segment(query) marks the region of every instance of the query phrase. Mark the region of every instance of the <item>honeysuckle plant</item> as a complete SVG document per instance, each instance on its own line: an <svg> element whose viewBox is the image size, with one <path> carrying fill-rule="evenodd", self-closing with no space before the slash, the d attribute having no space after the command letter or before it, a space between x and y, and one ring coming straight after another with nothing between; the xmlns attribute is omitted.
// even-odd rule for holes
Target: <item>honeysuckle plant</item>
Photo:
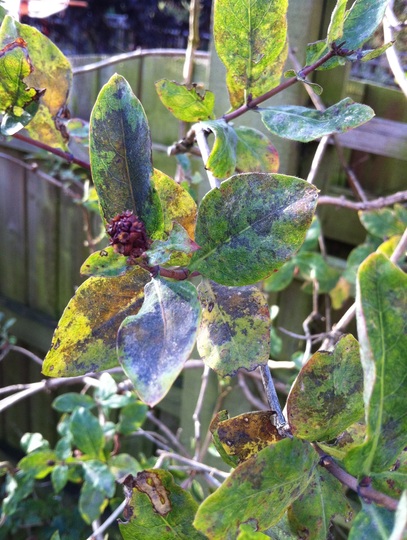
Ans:
<svg viewBox="0 0 407 540"><path fill-rule="evenodd" d="M232 120L244 114L259 114L268 132L303 143L354 128L374 117L372 109L347 98L323 111L293 105L267 106L266 100L295 84L310 84L307 77L317 69L330 69L356 59L364 61L382 53L390 44L368 52L362 47L382 21L388 0L356 0L349 9L345 0L337 1L326 39L307 46L305 67L298 72L284 72L287 50L287 0L214 1L214 45L224 65L231 109L220 118L214 116L214 93L163 79L155 85L162 102L179 120L193 124L185 139L174 146L176 152L187 152L197 145L212 187L197 205L187 190L153 166L151 136L144 109L124 78L116 73L101 90L91 114L89 141L90 167L102 218L111 242L102 250L94 253L82 264L81 273L87 278L65 308L42 367L48 377L71 377L121 366L140 400L152 408L161 401L179 376L195 345L204 363L222 377L260 368L271 410L229 418L224 410L213 419L211 429L216 447L233 472L200 506L164 469L149 469L124 479L126 506L120 529L124 539L175 538L196 539L328 538L332 519L353 520L349 538L402 538L406 517L406 375L406 275L397 264L405 248L405 232L400 225L390 247L377 242L367 257L357 254L357 275L346 274L356 288L357 339L347 334L311 356L292 385L284 414L277 401L269 369L271 320L269 307L257 284L264 280L270 291L291 280L296 267L307 276L322 266L315 254L300 250L312 225L319 191L303 179L278 173L278 153L264 134L252 128L233 126ZM24 127L30 135L66 153L66 130L60 130L60 111L64 106L71 78L69 63L44 36L6 16L0 30L0 105L3 133L11 136ZM358 508L348 500L343 485L359 492L361 504ZM381 215L361 214L371 228L380 223ZM337 283L340 275L331 276L330 291ZM398 219L405 224L406 215L400 209Z"/></svg>

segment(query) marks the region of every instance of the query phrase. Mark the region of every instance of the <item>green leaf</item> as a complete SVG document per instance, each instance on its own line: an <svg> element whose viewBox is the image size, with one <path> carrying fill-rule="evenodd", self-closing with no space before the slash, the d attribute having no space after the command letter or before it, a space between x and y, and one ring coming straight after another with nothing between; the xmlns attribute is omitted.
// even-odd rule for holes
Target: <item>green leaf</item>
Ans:
<svg viewBox="0 0 407 540"><path fill-rule="evenodd" d="M182 540L204 540L204 536L194 529L192 522L198 506L190 494L175 483L171 474L165 470L155 469L141 472L134 478L129 477L125 482L125 488L128 495L128 502L124 512L128 519L127 523L119 522L119 528L124 540L142 539L147 540L172 540L176 538Z"/></svg>
<svg viewBox="0 0 407 540"><path fill-rule="evenodd" d="M340 43L344 42L344 46L349 51L354 51L360 48L373 34L382 21L386 8L388 4L388 0L355 0L351 8L346 11L345 18L343 22L343 31L341 37L337 38ZM329 45L330 33L328 32L328 40L309 44L307 48L307 53L306 64L310 65L320 59L329 49ZM338 11L334 11L335 21L330 29L333 34L340 28L343 8L338 1ZM319 68L323 70L330 69L345 63L345 59L340 57L335 57Z"/></svg>
<svg viewBox="0 0 407 540"><path fill-rule="evenodd" d="M145 420L148 409L146 405L138 401L122 408L120 412L119 423L117 428L120 433L124 435L130 435L135 432L141 427Z"/></svg>
<svg viewBox="0 0 407 540"><path fill-rule="evenodd" d="M61 492L66 485L68 481L69 469L68 465L64 464L57 464L53 469L51 475L51 479L53 488L56 494L57 493Z"/></svg>
<svg viewBox="0 0 407 540"><path fill-rule="evenodd" d="M115 490L115 478L110 470L108 465L97 460L88 460L83 462L82 466L83 466L85 481L94 489L99 491L109 498L113 497Z"/></svg>
<svg viewBox="0 0 407 540"><path fill-rule="evenodd" d="M84 482L81 491L79 499L79 510L82 517L86 523L90 524L100 517L109 502L104 493L95 488L88 482Z"/></svg>
<svg viewBox="0 0 407 540"><path fill-rule="evenodd" d="M153 173L151 153L151 135L143 107L131 90L130 86L122 76L115 74L101 90L92 111L90 123L90 156L92 176L98 195L104 219L108 221L126 210L131 210L143 221L150 237L160 237L163 230L163 218L161 204L150 179Z"/></svg>
<svg viewBox="0 0 407 540"><path fill-rule="evenodd" d="M57 47L42 33L32 26L22 24L7 15L0 30L0 48L20 38L24 40L33 69L29 75L25 77L25 82L28 86L38 89L45 89L45 93L41 97L38 110L26 127L30 137L45 144L67 150L65 137L59 129L61 111L65 109L66 103L72 80L72 70L69 61Z"/></svg>
<svg viewBox="0 0 407 540"><path fill-rule="evenodd" d="M26 456L18 463L19 470L20 469L36 479L42 479L49 475L55 465L56 455L54 451L48 450L38 450Z"/></svg>
<svg viewBox="0 0 407 540"><path fill-rule="evenodd" d="M332 13L331 18L330 24L328 28L327 37L326 41L328 45L334 43L342 37L343 33L345 18L346 8L347 4L347 0L337 0L336 5Z"/></svg>
<svg viewBox="0 0 407 540"><path fill-rule="evenodd" d="M142 469L140 463L133 457L128 454L122 453L112 456L109 460L108 464L111 472L114 476L117 481L122 481L130 474L136 476Z"/></svg>
<svg viewBox="0 0 407 540"><path fill-rule="evenodd" d="M22 437L20 443L21 447L26 454L30 454L32 452L39 450L48 450L50 446L48 440L45 439L41 433L36 432L34 433L25 433Z"/></svg>
<svg viewBox="0 0 407 540"><path fill-rule="evenodd" d="M196 84L189 85L181 84L165 79L161 79L155 83L156 90L160 99L166 108L178 119L185 122L196 122L213 118L214 112L215 96L212 92L204 90L200 92L202 89Z"/></svg>
<svg viewBox="0 0 407 540"><path fill-rule="evenodd" d="M236 108L243 104L250 97L255 98L278 85L287 53L286 41L287 31L286 13L288 6L287 0L246 0L239 2L232 0L217 1L214 6L214 39L216 50L227 71L226 81L232 108Z"/></svg>
<svg viewBox="0 0 407 540"><path fill-rule="evenodd" d="M367 430L364 444L350 451L344 462L351 473L357 475L368 475L372 472L382 472L391 466L407 443L407 415L400 413L406 409L406 394L403 390L407 376L407 336L406 332L407 320L407 275L382 254L374 253L367 258L359 268L357 288L356 307L358 332L361 349L361 358L364 374L364 396Z"/></svg>
<svg viewBox="0 0 407 540"><path fill-rule="evenodd" d="M380 56L388 49L392 46L394 45L395 41L392 41L374 49L361 51L357 56L357 60L359 60L362 62L367 62Z"/></svg>
<svg viewBox="0 0 407 540"><path fill-rule="evenodd" d="M395 205L394 209L384 208L377 210L363 211L359 212L359 217L362 224L367 231L372 235L381 239L388 238L394 235L402 235L407 225L407 209L400 205Z"/></svg>
<svg viewBox="0 0 407 540"><path fill-rule="evenodd" d="M204 279L198 287L199 298L202 308L202 318L197 339L197 345L198 351L205 363L221 376L234 375L241 367L251 371L262 364L266 364L269 358L270 344L270 329L271 323L267 301L259 289L254 286L249 286L236 288L223 286L211 281Z"/></svg>
<svg viewBox="0 0 407 540"><path fill-rule="evenodd" d="M304 279L311 282L315 280L317 281L319 286L318 291L321 294L331 291L337 284L341 271L329 265L320 253L300 252L293 258L292 262L298 267L300 276Z"/></svg>
<svg viewBox="0 0 407 540"><path fill-rule="evenodd" d="M242 524L239 529L239 533L237 537L237 540L265 540L270 538L270 537L260 532L254 531L252 527L251 526L246 524Z"/></svg>
<svg viewBox="0 0 407 540"><path fill-rule="evenodd" d="M294 435L298 437L313 441L324 441L332 439L362 417L364 412L363 395L363 375L360 359L358 342L349 334L340 340L332 353L323 351L315 353L300 372L290 392L287 404L287 418Z"/></svg>
<svg viewBox="0 0 407 540"><path fill-rule="evenodd" d="M146 252L148 259L148 263L151 265L160 265L169 261L174 253L181 253L189 255L196 251L199 247L189 236L186 230L179 223L174 223L174 226L166 240L156 240Z"/></svg>
<svg viewBox="0 0 407 540"><path fill-rule="evenodd" d="M371 475L372 487L377 490L390 496L397 499L401 497L403 490L405 490L407 485L407 452L405 449L398 458L392 470L381 473L374 473Z"/></svg>
<svg viewBox="0 0 407 540"><path fill-rule="evenodd" d="M264 288L265 292L277 292L282 290L286 288L293 280L296 267L295 261L291 260L282 265L283 266L268 277L264 282Z"/></svg>
<svg viewBox="0 0 407 540"><path fill-rule="evenodd" d="M262 121L270 132L278 136L301 142L308 142L329 134L346 132L367 122L374 116L374 111L368 106L356 103L349 98L345 99L323 111L319 111L300 106L279 106L263 108L258 109L261 115Z"/></svg>
<svg viewBox="0 0 407 540"><path fill-rule="evenodd" d="M78 407L84 407L90 409L96 406L94 399L90 396L85 394L81 394L76 392L68 392L57 397L52 403L52 407L59 412L63 412L64 413L69 412L73 412L74 409Z"/></svg>
<svg viewBox="0 0 407 540"><path fill-rule="evenodd" d="M113 277L123 275L128 271L133 269L133 267L127 263L127 257L116 252L112 246L109 246L101 250L93 253L85 260L80 269L81 276Z"/></svg>
<svg viewBox="0 0 407 540"><path fill-rule="evenodd" d="M327 540L330 536L330 529L333 519L337 516L343 517L347 523L352 516L353 512L351 507L345 496L343 488L339 481L323 468L318 468L306 490L294 501L288 512L288 517L293 531L297 533L299 539L305 537L311 540Z"/></svg>
<svg viewBox="0 0 407 540"><path fill-rule="evenodd" d="M235 127L235 132L237 136L236 159L236 168L238 172L267 172L274 173L278 171L279 165L279 157L276 149L268 138L261 132L253 128L243 126Z"/></svg>
<svg viewBox="0 0 407 540"><path fill-rule="evenodd" d="M274 174L254 173L237 175L222 183L219 189L211 190L202 200L198 215L195 240L202 248L192 256L190 269L199 271L206 277L224 285L238 286L252 284L269 276L297 251L304 240L306 232L311 223L317 197L317 189L303 180L293 177Z"/></svg>
<svg viewBox="0 0 407 540"><path fill-rule="evenodd" d="M239 463L245 461L249 458L268 446L276 443L282 439L275 424L275 415L274 411L269 410L245 413L233 418L228 418L226 411L220 411L211 422L210 429L216 447L221 456L226 462L234 467Z"/></svg>
<svg viewBox="0 0 407 540"><path fill-rule="evenodd" d="M366 503L362 501L362 510L358 513L353 522L351 529L349 533L348 540L389 540L390 538L394 523L394 512L385 508L380 507L373 503Z"/></svg>
<svg viewBox="0 0 407 540"><path fill-rule="evenodd" d="M104 437L103 430L96 417L86 409L81 406L72 413L70 421L70 428L73 439L73 443L78 449L89 457L103 459Z"/></svg>
<svg viewBox="0 0 407 540"><path fill-rule="evenodd" d="M38 101L42 92L34 88L28 87L24 80L31 72L33 68L29 58L25 41L20 38L7 44L0 52L0 113L4 114L1 126L1 133L4 135L12 135L26 125L32 118L38 109Z"/></svg>
<svg viewBox="0 0 407 540"><path fill-rule="evenodd" d="M257 454L238 466L221 486L200 505L194 523L195 527L206 535L209 539L220 540L236 538L241 523L248 522L253 523L258 531L263 531L279 521L287 508L306 488L312 476L313 471L318 461L318 457L309 445L297 439L291 439L287 438L263 449Z"/></svg>
<svg viewBox="0 0 407 540"><path fill-rule="evenodd" d="M207 162L204 164L206 169L212 172L214 176L220 179L227 178L235 171L236 163L236 153L237 137L233 127L222 119L203 122L199 125L207 132L213 133L215 137L215 141L212 148Z"/></svg>
<svg viewBox="0 0 407 540"><path fill-rule="evenodd" d="M117 339L119 360L126 374L132 382L138 395L142 401L152 406L159 402L167 393L181 371L193 348L200 317L200 306L198 301L196 288L188 282L172 282L159 278L155 278L145 286L145 299L142 307L137 315L127 317L120 326Z"/></svg>
<svg viewBox="0 0 407 540"><path fill-rule="evenodd" d="M194 240L197 210L197 205L187 190L180 185L164 173L154 168L153 181L162 205L164 217L164 229L167 234L172 230L174 222L180 224L187 232L190 237Z"/></svg>
<svg viewBox="0 0 407 540"><path fill-rule="evenodd" d="M56 377L61 376L73 376L96 371L100 371L118 365L116 349L116 337L118 329L121 323L127 316L136 314L142 305L144 285L150 280L150 274L137 267L122 276L112 278L96 277L90 278L79 287L65 309L53 337L51 348L44 361L43 368L43 373L48 376Z"/></svg>

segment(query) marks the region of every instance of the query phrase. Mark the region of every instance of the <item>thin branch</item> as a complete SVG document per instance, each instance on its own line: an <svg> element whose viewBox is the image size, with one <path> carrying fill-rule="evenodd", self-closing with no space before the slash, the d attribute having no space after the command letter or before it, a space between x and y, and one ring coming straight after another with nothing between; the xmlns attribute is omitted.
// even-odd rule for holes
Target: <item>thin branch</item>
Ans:
<svg viewBox="0 0 407 540"><path fill-rule="evenodd" d="M92 535L87 538L87 540L94 540L97 536L102 534L107 528L115 522L117 518L121 515L125 508L127 504L127 500L124 500L112 513L100 527L93 531Z"/></svg>
<svg viewBox="0 0 407 540"><path fill-rule="evenodd" d="M207 140L208 133L197 124L194 125L196 139L202 158L207 174L211 189L219 188L220 184L220 180L214 176L210 170L206 169L206 165L208 161L210 155L210 151L209 146Z"/></svg>
<svg viewBox="0 0 407 540"><path fill-rule="evenodd" d="M194 66L194 59L200 42L199 29L199 19L201 8L200 0L191 0L189 10L189 28L187 48L185 54L185 58L183 70L183 79L186 84L190 84L192 81Z"/></svg>
<svg viewBox="0 0 407 540"><path fill-rule="evenodd" d="M188 452L182 444L165 424L155 417L152 411L147 412L147 419L157 426L165 435L170 442L172 443L173 447L178 449L185 457L190 457Z"/></svg>
<svg viewBox="0 0 407 540"><path fill-rule="evenodd" d="M398 260L402 258L405 254L407 250L407 228L406 228L402 236L395 249L390 258L390 259L393 263L397 264Z"/></svg>
<svg viewBox="0 0 407 540"><path fill-rule="evenodd" d="M252 405L258 410L267 410L268 406L254 395L249 388L246 382L244 374L239 372L238 375L238 383L244 395L248 402Z"/></svg>
<svg viewBox="0 0 407 540"><path fill-rule="evenodd" d="M362 210L362 211L367 210L380 209L384 207L393 205L402 202L407 201L407 190L405 191L400 191L388 196L378 198L370 201L358 202L349 201L344 197L320 196L318 200L318 205L331 205L349 209L357 211Z"/></svg>
<svg viewBox="0 0 407 540"><path fill-rule="evenodd" d="M80 166L85 169L90 170L90 164L79 159L74 157L72 154L68 153L36 140L30 138L23 135L19 133L13 134L13 138L14 138L31 145L36 147L47 151L63 159L69 163L74 163Z"/></svg>
<svg viewBox="0 0 407 540"><path fill-rule="evenodd" d="M189 459L172 452L160 452L160 456L155 465L154 468L160 468L162 463L166 458L175 460L185 464L189 465L192 470L207 472L213 475L216 475L224 479L228 478L230 474L215 468L198 462L192 459Z"/></svg>
<svg viewBox="0 0 407 540"><path fill-rule="evenodd" d="M394 45L386 50L387 59L395 80L398 85L407 98L407 80L405 72ZM394 32L393 30L396 21L398 26L398 22L393 11L392 6L393 2L391 2L386 9L385 16L383 19L383 29L384 41L387 43L395 40Z"/></svg>
<svg viewBox="0 0 407 540"><path fill-rule="evenodd" d="M329 142L330 136L326 135L327 136L323 136L319 142L318 146L311 164L311 167L308 175L306 179L308 183L313 184L315 180L316 175L321 163L327 147Z"/></svg>
<svg viewBox="0 0 407 540"><path fill-rule="evenodd" d="M22 354L26 356L32 360L36 363L41 366L43 365L43 360L36 355L30 351L22 347L14 345L9 345L9 351L13 351Z"/></svg>
<svg viewBox="0 0 407 540"><path fill-rule="evenodd" d="M277 427L279 431L285 432L286 430L287 422L282 412L281 408L269 367L266 365L261 365L259 369L269 405L272 411L275 412L277 420Z"/></svg>
<svg viewBox="0 0 407 540"><path fill-rule="evenodd" d="M204 402L205 394L207 389L209 378L210 369L209 366L205 365L202 375L202 380L200 389L195 409L192 417L194 424L195 450L193 459L196 460L198 459L200 453L201 441L201 429L200 416Z"/></svg>
<svg viewBox="0 0 407 540"><path fill-rule="evenodd" d="M322 466L343 484L357 493L362 497L381 505L390 510L396 511L398 505L398 501L382 493L375 490L369 486L365 487L360 486L358 480L344 470L334 461L332 457L327 455L325 451L319 447L316 443L312 443L313 447L321 458L320 465Z"/></svg>

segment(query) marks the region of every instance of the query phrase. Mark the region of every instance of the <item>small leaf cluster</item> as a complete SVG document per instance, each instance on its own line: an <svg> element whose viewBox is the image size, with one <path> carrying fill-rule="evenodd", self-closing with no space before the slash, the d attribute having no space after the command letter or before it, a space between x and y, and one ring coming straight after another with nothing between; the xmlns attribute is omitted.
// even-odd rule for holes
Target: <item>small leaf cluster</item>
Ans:
<svg viewBox="0 0 407 540"><path fill-rule="evenodd" d="M137 432L145 421L147 409L130 391L121 391L111 375L103 373L93 393L69 392L56 397L52 407L62 415L57 427L59 438L53 449L40 433L26 433L21 440L21 446L26 455L20 460L15 468L4 463L1 470L5 478L4 488L5 492L2 508L2 529L12 535L26 527L39 528L40 538L49 538L53 532L59 530L61 538L83 537L91 530L87 527L101 515L108 506L115 503L117 488L120 496L122 489L120 484L127 475L136 475L145 465L144 458L139 461L128 454L119 452L120 440ZM64 511L65 504L69 510Z"/></svg>

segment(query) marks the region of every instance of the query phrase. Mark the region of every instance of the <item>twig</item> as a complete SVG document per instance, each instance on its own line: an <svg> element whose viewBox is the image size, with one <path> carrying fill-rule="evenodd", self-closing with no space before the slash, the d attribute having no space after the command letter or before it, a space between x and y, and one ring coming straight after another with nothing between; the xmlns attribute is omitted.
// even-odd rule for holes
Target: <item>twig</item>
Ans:
<svg viewBox="0 0 407 540"><path fill-rule="evenodd" d="M109 66L134 58L155 57L153 56L164 57L182 57L186 54L184 49L162 49L159 48L155 49L138 49L134 51L113 56L106 59L83 66L75 67L72 70L74 76L82 73L88 73L104 67ZM203 59L207 59L209 57L209 53L205 51L195 51L195 57Z"/></svg>
<svg viewBox="0 0 407 540"><path fill-rule="evenodd" d="M93 531L92 538L95 540L103 540L103 536L99 533L95 532L99 530L100 524L99 519L97 519L92 522L92 527Z"/></svg>
<svg viewBox="0 0 407 540"><path fill-rule="evenodd" d="M398 505L398 501L382 493L375 490L369 486L365 487L360 486L358 480L344 470L334 461L332 457L327 455L325 451L319 447L315 442L311 444L321 458L320 465L322 466L343 484L357 493L362 497L379 504L390 510L395 511Z"/></svg>
<svg viewBox="0 0 407 540"><path fill-rule="evenodd" d="M187 48L185 54L185 58L183 70L183 76L184 82L188 84L192 82L192 79L194 67L194 60L200 39L199 32L199 18L201 9L200 0L191 0L189 10L189 28Z"/></svg>
<svg viewBox="0 0 407 540"><path fill-rule="evenodd" d="M309 173L307 177L307 183L313 184L315 180L316 175L320 165L326 149L328 145L330 136L326 135L327 136L323 136L319 142L318 146L313 159Z"/></svg>
<svg viewBox="0 0 407 540"><path fill-rule="evenodd" d="M397 192L391 195L368 201L358 202L349 201L343 197L324 196L320 196L318 200L318 205L332 205L357 211L362 210L362 211L367 210L380 209L384 207L393 205L407 200L407 190Z"/></svg>
<svg viewBox="0 0 407 540"><path fill-rule="evenodd" d="M175 453L169 452L159 452L160 456L155 465L154 468L160 468L162 463L166 458L173 459L182 463L189 465L192 470L207 472L213 475L216 475L224 479L229 478L229 473L227 473L218 469L196 461L192 459L186 458Z"/></svg>
<svg viewBox="0 0 407 540"><path fill-rule="evenodd" d="M272 377L268 365L261 365L259 369L269 405L271 410L275 412L277 419L277 428L284 432L287 425L286 420L282 412Z"/></svg>
<svg viewBox="0 0 407 540"><path fill-rule="evenodd" d="M124 510L127 504L127 500L124 500L112 513L106 520L103 524L101 524L99 528L93 531L92 535L87 538L87 540L94 540L98 536L96 535L100 535L110 526L110 524L111 526Z"/></svg>
<svg viewBox="0 0 407 540"><path fill-rule="evenodd" d="M245 397L248 401L251 404L258 410L267 410L268 406L262 401L255 396L253 394L249 388L246 382L244 374L239 372L238 375L238 383Z"/></svg>
<svg viewBox="0 0 407 540"><path fill-rule="evenodd" d="M407 98L407 79L401 62L394 46L387 49L386 52L387 59L395 80L398 85ZM398 22L393 11L393 1L388 4L383 21L383 29L384 41L388 43L394 41L395 39L393 28L398 24Z"/></svg>
<svg viewBox="0 0 407 540"><path fill-rule="evenodd" d="M199 124L195 124L194 129L195 127L195 134L197 143L201 153L202 158L205 168L208 161L210 155L210 151L207 139L208 134L203 129L199 127ZM219 188L220 184L220 180L213 175L212 172L206 169L208 178L210 185L211 189Z"/></svg>
<svg viewBox="0 0 407 540"><path fill-rule="evenodd" d="M209 378L210 369L209 366L205 365L202 375L202 380L200 389L195 409L192 417L194 424L195 450L193 459L198 460L200 452L201 442L201 429L200 416L204 401L205 395L207 389Z"/></svg>
<svg viewBox="0 0 407 540"><path fill-rule="evenodd" d="M12 351L25 355L36 363L41 366L43 365L43 360L36 355L30 351L22 347L14 345L9 345L8 351Z"/></svg>
<svg viewBox="0 0 407 540"><path fill-rule="evenodd" d="M393 263L397 264L398 260L402 258L405 254L407 249L407 228L406 228L403 234L394 251L390 257L390 259Z"/></svg>
<svg viewBox="0 0 407 540"><path fill-rule="evenodd" d="M157 426L165 435L172 444L174 448L176 448L186 457L190 457L188 452L182 444L165 424L155 417L152 411L147 412L147 419Z"/></svg>

